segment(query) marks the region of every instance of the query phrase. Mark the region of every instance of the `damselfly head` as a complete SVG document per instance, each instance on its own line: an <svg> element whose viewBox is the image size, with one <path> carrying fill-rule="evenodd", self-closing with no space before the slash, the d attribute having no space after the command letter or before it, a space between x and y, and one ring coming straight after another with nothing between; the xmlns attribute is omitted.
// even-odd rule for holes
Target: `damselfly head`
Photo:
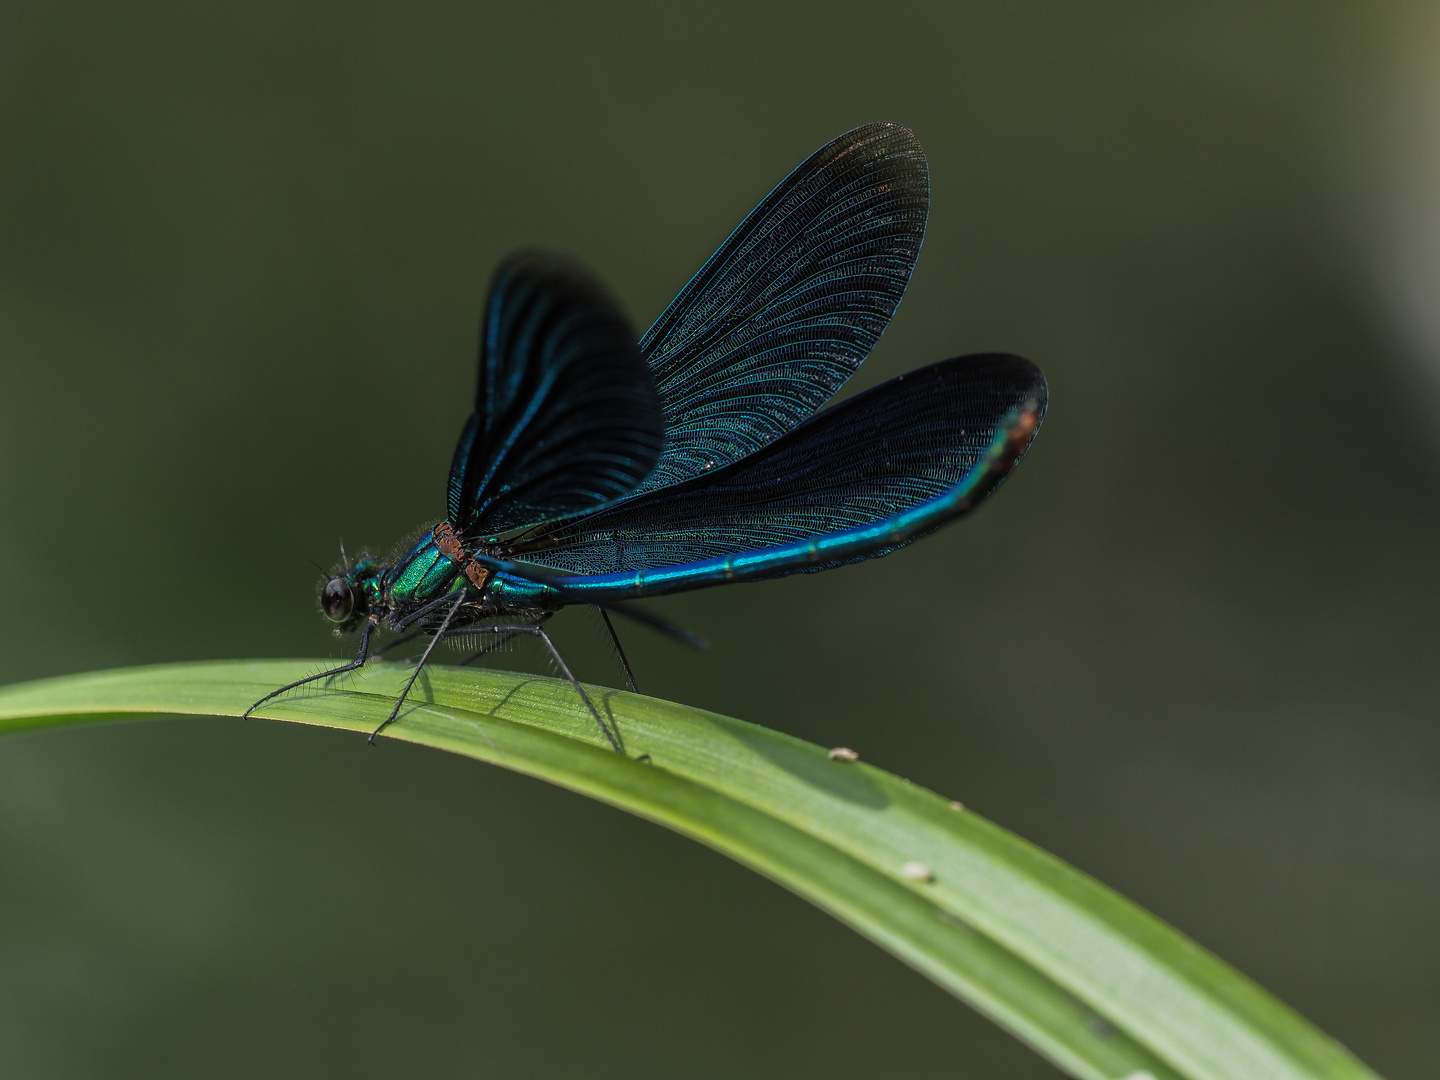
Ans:
<svg viewBox="0 0 1440 1080"><path fill-rule="evenodd" d="M334 567L325 574L318 598L321 609L327 620L341 633L357 629L382 603L383 579L386 568L377 560L367 555L361 555L353 565L343 564Z"/></svg>

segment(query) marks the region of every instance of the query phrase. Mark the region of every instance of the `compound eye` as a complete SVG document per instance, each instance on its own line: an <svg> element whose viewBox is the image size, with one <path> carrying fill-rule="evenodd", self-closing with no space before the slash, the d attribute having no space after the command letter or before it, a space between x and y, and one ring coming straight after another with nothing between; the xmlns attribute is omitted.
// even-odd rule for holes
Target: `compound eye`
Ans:
<svg viewBox="0 0 1440 1080"><path fill-rule="evenodd" d="M334 578L327 583L322 593L321 600L322 609L329 620L335 623L342 623L349 619L354 610L354 594L348 582L343 578Z"/></svg>

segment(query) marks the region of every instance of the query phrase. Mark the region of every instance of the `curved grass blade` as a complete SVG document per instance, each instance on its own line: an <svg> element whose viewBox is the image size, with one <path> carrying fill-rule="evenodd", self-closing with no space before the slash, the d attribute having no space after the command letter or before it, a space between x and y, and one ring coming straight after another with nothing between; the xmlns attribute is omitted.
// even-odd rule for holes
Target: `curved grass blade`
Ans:
<svg viewBox="0 0 1440 1080"><path fill-rule="evenodd" d="M809 899L996 1021L1073 1076L1091 1080L1345 1080L1375 1076L1350 1054L1276 999L1169 926L1070 866L947 799L864 763L830 759L825 749L755 725L672 703L597 687L589 690L623 738L628 757L611 752L567 685L548 678L430 666L388 736L498 764L600 799L704 842ZM175 714L239 715L258 694L315 670L316 661L259 661L169 665L64 677L0 689L0 733L101 720ZM374 664L342 686L291 695L261 710L269 718L368 733L387 715L410 667L402 664Z"/></svg>

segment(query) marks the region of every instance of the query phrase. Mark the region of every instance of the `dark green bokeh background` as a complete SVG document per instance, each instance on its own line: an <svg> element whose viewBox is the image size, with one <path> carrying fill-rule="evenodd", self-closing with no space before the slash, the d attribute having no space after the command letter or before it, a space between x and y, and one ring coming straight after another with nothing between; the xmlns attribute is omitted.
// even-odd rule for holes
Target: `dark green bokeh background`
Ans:
<svg viewBox="0 0 1440 1080"><path fill-rule="evenodd" d="M683 596L662 606L714 643L704 656L629 634L646 690L838 745L972 805L1149 906L1285 998L1391 1078L1427 1076L1440 1050L1440 729L1437 724L1437 420L1425 346L1425 225L1440 202L1427 66L1440 57L1440 35L1426 5L1055 3L648 6L11 3L0 9L0 547L5 573L0 680L186 658L343 655L315 610L313 560L332 562L339 541L382 548L442 512L444 472L471 394L478 304L494 262L521 242L563 244L606 275L643 327L767 188L814 148L854 124L885 118L912 125L930 152L934 196L928 239L907 299L857 386L963 351L1011 349L1040 361L1052 383L1051 415L1030 459L985 512L892 558L822 576ZM1055 1071L929 983L801 901L693 843L564 792L451 757L272 723L194 720L25 735L0 742L0 1068L6 1076L1050 1077ZM576 615L559 632L584 676L616 680L593 628Z"/></svg>

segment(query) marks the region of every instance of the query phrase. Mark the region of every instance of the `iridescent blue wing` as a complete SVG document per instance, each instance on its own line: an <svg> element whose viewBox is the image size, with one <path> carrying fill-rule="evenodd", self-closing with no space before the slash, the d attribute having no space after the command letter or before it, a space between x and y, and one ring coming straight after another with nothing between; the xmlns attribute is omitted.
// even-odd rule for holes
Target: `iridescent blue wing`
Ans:
<svg viewBox="0 0 1440 1080"><path fill-rule="evenodd" d="M629 494L653 470L664 442L663 415L649 369L638 353L633 329L618 305L588 272L557 255L522 251L506 259L496 271L483 317L475 411L464 428L455 452L448 487L447 507L450 523L467 536L486 537L526 525L589 510Z"/></svg>
<svg viewBox="0 0 1440 1080"><path fill-rule="evenodd" d="M923 150L909 129L891 124L872 124L854 129L820 149L782 181L747 217L670 304L640 342L664 406L668 441L659 465L638 490L652 491L724 466L773 442L823 405L855 371L874 346L903 295L922 242L929 202L928 170Z"/></svg>
<svg viewBox="0 0 1440 1080"><path fill-rule="evenodd" d="M629 588L632 575L668 566L682 569L662 575L639 574L628 595L646 595L741 577L751 579L814 571L891 552L968 511L993 490L1023 455L1044 417L1048 389L1039 368L1022 358L997 353L954 358L901 376L825 410L773 444L721 470L666 489L641 494L577 520L527 534L497 555L550 569L531 579L583 591ZM506 568L525 577L523 567Z"/></svg>

